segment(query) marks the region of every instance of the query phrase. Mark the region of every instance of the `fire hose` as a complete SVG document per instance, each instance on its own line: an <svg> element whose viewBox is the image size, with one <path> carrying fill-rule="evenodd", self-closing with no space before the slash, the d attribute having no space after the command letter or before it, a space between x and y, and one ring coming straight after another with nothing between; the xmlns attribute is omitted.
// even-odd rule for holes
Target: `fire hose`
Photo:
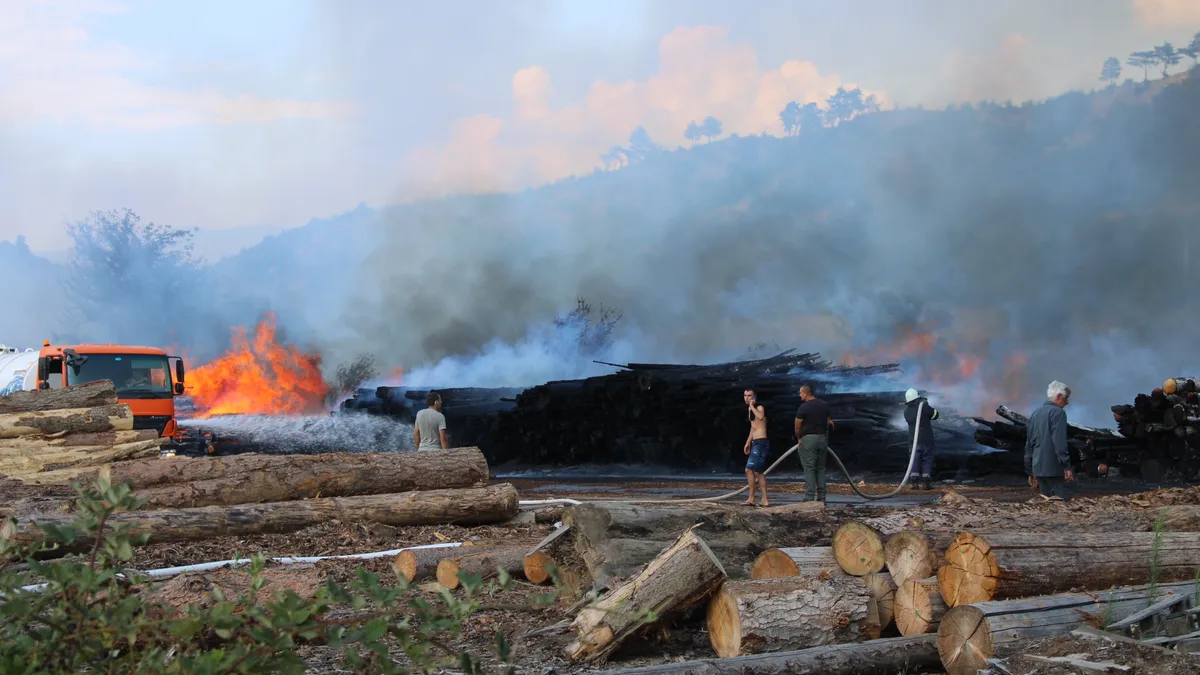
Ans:
<svg viewBox="0 0 1200 675"><path fill-rule="evenodd" d="M897 487L892 491L882 495L870 495L863 492L854 484L847 469L832 447L827 448L828 454L833 457L850 487L861 498L869 500L880 500L889 498L898 494L909 480L915 462L920 431L920 417L926 401L921 401L918 406L916 417L918 423L914 425L913 439L908 463L905 474ZM623 503L648 504L717 502L736 496L750 489L748 485L722 495L702 498L646 500L603 500ZM548 499L546 500L531 500L518 502L522 506L542 506L554 504L580 504L579 500L563 499ZM796 443L763 472L763 476L767 475L799 449L800 444Z"/></svg>

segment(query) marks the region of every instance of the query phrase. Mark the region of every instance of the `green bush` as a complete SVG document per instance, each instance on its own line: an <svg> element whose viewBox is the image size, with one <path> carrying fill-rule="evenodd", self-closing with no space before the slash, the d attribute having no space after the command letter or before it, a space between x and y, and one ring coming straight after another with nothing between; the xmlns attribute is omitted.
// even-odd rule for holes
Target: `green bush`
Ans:
<svg viewBox="0 0 1200 675"><path fill-rule="evenodd" d="M231 600L214 591L211 606L174 609L144 593L147 577L121 566L148 537L105 522L114 511L136 509L141 503L126 485L112 485L99 481L86 489L74 485L80 505L72 528L41 527L52 543L18 544L0 535L0 560L24 559L25 565L0 569L0 673L135 673L140 674L305 673L305 666L294 650L300 644L324 644L342 651L345 664L356 672L398 673L423 672L449 667L472 674L484 672L480 659L447 646L445 641L459 635L466 619L484 606L481 599L512 586L506 574L484 585L479 577L463 576L465 591L459 599L446 589L436 596L417 591L398 575L396 587L382 586L379 577L359 567L356 580L345 588L329 579L310 600L289 591L262 597L264 558L256 555L249 567L252 582L245 594ZM504 672L513 673L512 651L503 634L497 630L495 648ZM87 542L84 556L46 561L45 551ZM21 590L32 574L46 581L42 591ZM519 608L533 608L554 602L553 592ZM397 647L405 654L400 663L390 654Z"/></svg>

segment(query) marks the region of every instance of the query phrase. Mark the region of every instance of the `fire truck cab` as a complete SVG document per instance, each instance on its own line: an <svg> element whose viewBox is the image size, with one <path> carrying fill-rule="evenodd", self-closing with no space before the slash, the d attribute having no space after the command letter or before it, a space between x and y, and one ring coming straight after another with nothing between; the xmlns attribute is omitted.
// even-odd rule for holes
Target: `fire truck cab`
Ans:
<svg viewBox="0 0 1200 675"><path fill-rule="evenodd" d="M52 345L45 340L37 358L36 387L40 389L53 389L100 380L111 380L116 387L120 403L127 404L133 413L135 430L155 430L162 437L175 437L178 433L174 398L183 394L185 371L182 357L170 356L160 348L107 344Z"/></svg>

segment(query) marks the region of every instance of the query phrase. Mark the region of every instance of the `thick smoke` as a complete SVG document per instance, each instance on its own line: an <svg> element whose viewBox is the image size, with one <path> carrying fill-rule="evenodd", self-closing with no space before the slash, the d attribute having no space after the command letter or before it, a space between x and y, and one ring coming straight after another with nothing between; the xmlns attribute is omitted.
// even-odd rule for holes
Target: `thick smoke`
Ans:
<svg viewBox="0 0 1200 675"><path fill-rule="evenodd" d="M905 364L912 384L944 389L942 402L972 410L981 400L1035 406L1052 378L1068 382L1076 392L1070 412L1078 422L1111 425L1108 408L1187 370L1195 357L1185 338L1198 324L1188 283L1197 204L1182 175L1195 175L1200 138L1193 125L1170 126L1200 109L1200 80L1164 88L1150 103L1137 98L1138 84L1091 98L1076 93L1033 107L982 106L944 112L888 111L791 139L743 138L688 151L665 152L628 167L513 195L453 198L392 211L360 273L375 286L374 301L354 304L348 318L360 342L419 372L422 385L521 385L582 374L529 336L577 296L606 302L625 313L614 343L634 360L705 361L731 357L753 343L769 341L838 356L930 332L936 341L924 356ZM972 369L953 360L938 366L939 354L967 354L981 361Z"/></svg>
<svg viewBox="0 0 1200 675"><path fill-rule="evenodd" d="M733 138L686 150L658 152L629 166L514 194L458 197L353 214L285 233L214 266L165 273L152 256L89 301L110 301L120 312L94 311L89 321L60 321L63 332L86 339L182 345L198 361L227 344L230 325L253 323L264 310L274 311L289 340L322 353L329 371L367 352L385 373L400 366L406 384L417 386L521 386L612 371L598 361L708 362L738 358L749 347L766 342L862 363L903 359L906 377L883 388L917 386L941 392L935 403L971 412L1002 401L1026 410L1042 399L1049 380L1064 380L1076 391L1069 413L1076 422L1111 427L1109 408L1176 375L1190 375L1196 358L1187 338L1199 328L1190 253L1200 242L1195 185L1200 184L1200 80L1191 77L1178 86L1133 83L1092 95L1070 94L1043 104L1017 107L985 105L941 112L906 110L864 115L833 128L804 130L795 138ZM581 297L623 313L609 341L580 349L577 332L552 323ZM919 350L899 348L924 336L933 338Z"/></svg>

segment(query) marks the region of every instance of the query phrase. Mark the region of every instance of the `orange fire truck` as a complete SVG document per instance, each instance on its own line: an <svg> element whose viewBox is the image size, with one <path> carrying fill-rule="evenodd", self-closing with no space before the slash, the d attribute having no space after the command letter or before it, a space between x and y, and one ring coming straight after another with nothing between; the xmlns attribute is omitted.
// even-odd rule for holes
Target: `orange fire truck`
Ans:
<svg viewBox="0 0 1200 675"><path fill-rule="evenodd" d="M39 352L8 350L3 376L5 381L0 381L0 393L32 389L53 389L100 380L111 380L116 387L120 403L127 404L133 413L135 430L155 430L161 436L177 440L181 435L176 419L175 397L183 394L185 371L182 357L170 356L160 348L110 344L52 345L46 340Z"/></svg>

